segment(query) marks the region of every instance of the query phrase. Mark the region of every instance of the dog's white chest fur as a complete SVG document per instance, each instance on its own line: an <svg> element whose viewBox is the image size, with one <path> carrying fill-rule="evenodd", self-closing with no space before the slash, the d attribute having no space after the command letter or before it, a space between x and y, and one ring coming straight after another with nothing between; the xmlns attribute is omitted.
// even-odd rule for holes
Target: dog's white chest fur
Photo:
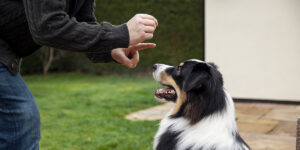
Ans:
<svg viewBox="0 0 300 150"><path fill-rule="evenodd" d="M177 137L176 145L174 146L176 150L187 150L185 149L194 150L212 150L210 149L219 150L249 150L245 145L241 145L238 143L236 143L235 135L234 135L237 131L235 120L234 107L232 99L230 95L225 91L226 95L226 109L222 112L213 114L203 119L194 125L190 125L189 121L182 117L178 118L170 118L170 113L160 122L160 126L155 136L154 145L154 150L159 143L161 139L160 139L164 133L169 132L179 133Z"/></svg>

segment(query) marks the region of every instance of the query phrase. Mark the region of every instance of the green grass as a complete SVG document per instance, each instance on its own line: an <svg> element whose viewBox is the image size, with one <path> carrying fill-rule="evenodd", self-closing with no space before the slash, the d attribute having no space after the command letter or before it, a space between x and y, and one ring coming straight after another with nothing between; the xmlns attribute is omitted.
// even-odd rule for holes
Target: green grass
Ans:
<svg viewBox="0 0 300 150"><path fill-rule="evenodd" d="M42 138L40 144L40 149L45 150L137 150L148 150L152 149L152 145L153 137L158 127L158 121L130 121L123 118L128 113L156 105L161 104L153 99L153 91L160 86L150 77L110 76L100 76L76 74L56 74L45 77L36 75L24 77L36 100L40 110L42 126Z"/></svg>

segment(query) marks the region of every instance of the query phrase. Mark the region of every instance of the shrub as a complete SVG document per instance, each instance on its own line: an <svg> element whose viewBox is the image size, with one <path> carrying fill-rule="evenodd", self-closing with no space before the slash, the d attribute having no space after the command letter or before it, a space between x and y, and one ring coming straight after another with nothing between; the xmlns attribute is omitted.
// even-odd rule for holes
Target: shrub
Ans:
<svg viewBox="0 0 300 150"><path fill-rule="evenodd" d="M67 52L60 60L55 62L50 70L51 72L74 71L102 74L111 73L121 74L126 73L148 72L151 70L153 63L165 63L175 65L184 60L192 58L203 59L204 36L203 5L203 0L143 0L132 0L128 1L120 0L96 0L95 14L98 21L107 21L113 24L121 24L127 21L137 13L146 13L154 16L159 20L159 25L154 34L154 39L145 42L153 42L157 44L156 49L150 49L140 52L140 62L137 68L133 70L128 69L116 63L100 64L91 64L84 54ZM34 69L31 67L42 68L37 66L42 66L36 56L40 51L35 54L24 59L22 71L24 73L39 73L42 69Z"/></svg>

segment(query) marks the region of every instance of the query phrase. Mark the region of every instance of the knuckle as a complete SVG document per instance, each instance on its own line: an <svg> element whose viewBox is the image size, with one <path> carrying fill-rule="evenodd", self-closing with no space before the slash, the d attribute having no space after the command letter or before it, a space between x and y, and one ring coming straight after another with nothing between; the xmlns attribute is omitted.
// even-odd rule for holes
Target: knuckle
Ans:
<svg viewBox="0 0 300 150"><path fill-rule="evenodd" d="M137 14L139 15L136 17L141 18L144 16L142 14Z"/></svg>
<svg viewBox="0 0 300 150"><path fill-rule="evenodd" d="M151 20L151 24L154 25L155 25L155 21Z"/></svg>
<svg viewBox="0 0 300 150"><path fill-rule="evenodd" d="M141 18L137 18L136 21L139 25L140 24L142 23L142 19Z"/></svg>
<svg viewBox="0 0 300 150"><path fill-rule="evenodd" d="M144 40L145 39L147 38L147 34L145 32L143 35Z"/></svg>
<svg viewBox="0 0 300 150"><path fill-rule="evenodd" d="M153 38L153 34L150 34L149 37L149 39L152 39Z"/></svg>

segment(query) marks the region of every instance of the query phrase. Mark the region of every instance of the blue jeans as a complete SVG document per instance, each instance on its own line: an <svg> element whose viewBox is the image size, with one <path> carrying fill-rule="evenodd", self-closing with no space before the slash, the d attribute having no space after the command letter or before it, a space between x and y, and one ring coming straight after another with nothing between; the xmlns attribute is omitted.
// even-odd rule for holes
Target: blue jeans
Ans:
<svg viewBox="0 0 300 150"><path fill-rule="evenodd" d="M35 101L30 91L19 73L13 77L8 70L4 65L0 63L0 150L39 150L40 130L40 114Z"/></svg>

